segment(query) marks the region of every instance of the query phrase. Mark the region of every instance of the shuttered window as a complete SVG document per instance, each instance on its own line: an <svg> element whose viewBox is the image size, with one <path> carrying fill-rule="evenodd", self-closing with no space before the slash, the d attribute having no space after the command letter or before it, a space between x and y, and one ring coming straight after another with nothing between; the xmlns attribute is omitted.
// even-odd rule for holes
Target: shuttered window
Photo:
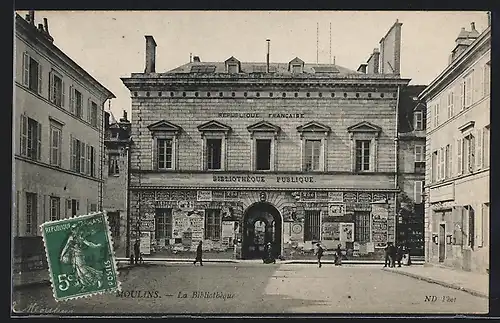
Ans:
<svg viewBox="0 0 500 323"><path fill-rule="evenodd" d="M415 181L414 184L414 203L416 204L420 204L423 202L422 198L423 188L423 182L421 181Z"/></svg>

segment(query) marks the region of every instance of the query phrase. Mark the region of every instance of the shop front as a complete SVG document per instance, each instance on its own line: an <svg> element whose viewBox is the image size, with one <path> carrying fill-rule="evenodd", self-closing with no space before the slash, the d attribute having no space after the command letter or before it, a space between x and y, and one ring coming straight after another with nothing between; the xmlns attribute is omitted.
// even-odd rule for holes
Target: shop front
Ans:
<svg viewBox="0 0 500 323"><path fill-rule="evenodd" d="M132 241L146 233L150 246L146 252L153 253L171 252L178 253L195 251L199 241L203 241L203 249L208 252L230 252L236 249L233 257L245 259L257 259L262 257L266 243L270 242L275 256L281 256L287 259L297 259L311 254L317 242L321 242L327 250L334 250L339 244L351 257L380 257L387 242L395 240L395 190L388 188L339 188L336 184L348 180L347 176L332 175L298 176L293 177L268 174L260 175L219 175L211 177L213 187L182 185L171 187L152 185L132 188L131 197ZM184 177L184 185L194 180L203 185L204 178L198 174L198 179L180 174ZM351 186L362 185L351 179ZM150 177L148 184L153 184L154 178ZM145 177L140 180L147 183L149 178ZM323 187L328 183L335 188Z"/></svg>

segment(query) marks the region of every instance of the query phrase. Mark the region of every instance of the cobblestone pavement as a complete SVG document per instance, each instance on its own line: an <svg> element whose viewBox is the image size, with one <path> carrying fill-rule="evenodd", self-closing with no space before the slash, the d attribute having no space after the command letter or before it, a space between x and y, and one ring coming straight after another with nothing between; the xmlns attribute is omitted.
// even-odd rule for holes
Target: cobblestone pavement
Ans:
<svg viewBox="0 0 500 323"><path fill-rule="evenodd" d="M20 289L14 293L15 309L31 312L38 311L70 312L79 314L96 313L434 313L464 314L469 313L486 313L488 309L488 300L459 291L382 270L381 266L348 266L336 267L328 264L320 268L314 265L302 265L280 264L272 265L256 264L223 264L209 263L202 267L189 264L172 264L152 265L123 269L120 275L123 295L108 294L58 303L53 298L50 287L44 286Z"/></svg>

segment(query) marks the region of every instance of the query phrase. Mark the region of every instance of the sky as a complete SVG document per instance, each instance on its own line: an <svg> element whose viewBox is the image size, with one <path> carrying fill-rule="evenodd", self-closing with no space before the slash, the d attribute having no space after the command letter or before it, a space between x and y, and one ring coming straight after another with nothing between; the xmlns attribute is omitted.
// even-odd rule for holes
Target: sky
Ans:
<svg viewBox="0 0 500 323"><path fill-rule="evenodd" d="M232 55L243 62L265 62L267 49L266 39L270 39L270 61L286 63L297 56L308 63L316 63L318 49L320 63L330 63L330 42L332 60L338 65L354 70L364 63L397 19L402 23L401 76L412 80L410 84L428 84L443 71L448 64L448 58L455 44L455 40L462 27L469 31L473 21L479 33L487 28L487 13L474 11L225 11L35 11L35 24L43 23L43 17L48 19L49 30L55 45L118 97L111 101L110 108L116 118L121 118L125 109L130 117L131 104L130 93L119 78L145 71L145 35L152 35L157 43L156 54L156 72L164 72L189 62L190 54L200 57L201 61L224 61ZM25 17L26 11L19 11L20 16Z"/></svg>

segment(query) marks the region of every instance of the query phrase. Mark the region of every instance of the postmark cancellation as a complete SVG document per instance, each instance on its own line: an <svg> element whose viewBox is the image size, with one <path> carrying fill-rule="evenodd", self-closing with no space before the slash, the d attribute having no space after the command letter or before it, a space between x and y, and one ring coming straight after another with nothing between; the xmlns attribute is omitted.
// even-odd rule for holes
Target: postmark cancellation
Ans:
<svg viewBox="0 0 500 323"><path fill-rule="evenodd" d="M118 272L113 249L112 238L105 211L77 217L43 223L41 227L54 297L56 301L61 301L91 296L97 294L120 291L120 283L118 279Z"/></svg>

